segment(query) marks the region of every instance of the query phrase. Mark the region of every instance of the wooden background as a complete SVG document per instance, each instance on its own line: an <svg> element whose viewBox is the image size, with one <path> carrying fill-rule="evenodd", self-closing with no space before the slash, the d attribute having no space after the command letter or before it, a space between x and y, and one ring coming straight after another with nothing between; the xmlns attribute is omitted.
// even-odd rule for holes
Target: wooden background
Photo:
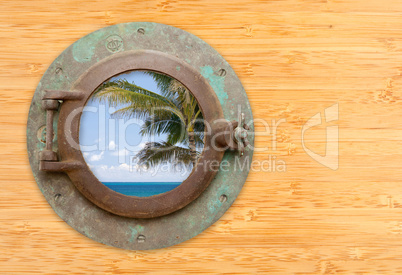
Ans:
<svg viewBox="0 0 402 275"><path fill-rule="evenodd" d="M402 100L402 2L397 0L306 0L246 1L242 0L220 1L125 1L61 1L0 0L0 263L0 274L45 272L50 273L159 273L164 274L199 273L224 273L247 274L261 272L308 274L357 273L395 274L402 271ZM151 21L175 26L197 35L218 50L232 66L240 78L248 94L255 118L268 120L286 118L286 122L278 126L277 151L255 153L255 160L268 160L269 153L286 162L287 172L251 172L242 192L234 204L221 220L193 239L173 247L152 251L126 251L99 244L77 233L55 214L38 189L29 166L26 149L26 123L31 98L42 75L53 60L69 45L88 33L110 25L129 21ZM339 120L329 124L339 125L339 169L334 171L319 164L305 153L301 144L301 126L312 116L335 103L339 103ZM316 153L325 154L326 124L312 128L306 134L306 145ZM256 140L257 147L271 145L272 136L259 136Z"/></svg>

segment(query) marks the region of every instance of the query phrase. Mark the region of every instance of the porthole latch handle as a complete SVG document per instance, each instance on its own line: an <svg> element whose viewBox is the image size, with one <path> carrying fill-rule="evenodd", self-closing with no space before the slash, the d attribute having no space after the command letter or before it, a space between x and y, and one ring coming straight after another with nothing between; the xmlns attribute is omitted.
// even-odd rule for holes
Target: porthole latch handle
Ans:
<svg viewBox="0 0 402 275"><path fill-rule="evenodd" d="M234 129L233 134L233 139L237 144L240 157L241 156L243 156L246 148L249 146L249 142L247 138L248 136L248 132L251 128L243 121L245 121L245 117L244 113L240 113L238 119L237 127Z"/></svg>
<svg viewBox="0 0 402 275"><path fill-rule="evenodd" d="M237 121L231 121L221 122L215 126L216 139L216 143L221 149L226 150L234 150L238 151L240 156L243 156L247 147L251 144L249 143L248 138L250 128L245 122L245 117L244 113L240 113Z"/></svg>
<svg viewBox="0 0 402 275"><path fill-rule="evenodd" d="M82 164L77 162L69 161L58 161L57 154L53 149L54 131L53 123L54 121L54 115L58 110L61 102L66 100L70 100L81 99L84 95L82 92L76 91L46 90L42 99L42 108L46 110L46 145L44 150L40 151L39 156L40 163L39 170L44 171L62 172L70 170L79 168Z"/></svg>

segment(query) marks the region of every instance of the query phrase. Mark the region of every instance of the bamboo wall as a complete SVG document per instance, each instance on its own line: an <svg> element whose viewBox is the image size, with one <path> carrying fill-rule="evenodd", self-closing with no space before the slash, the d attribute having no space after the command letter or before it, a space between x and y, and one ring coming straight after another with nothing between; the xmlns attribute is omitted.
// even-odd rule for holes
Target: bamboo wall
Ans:
<svg viewBox="0 0 402 275"><path fill-rule="evenodd" d="M42 272L51 273L122 273L179 274L187 272L196 274L211 273L247 274L261 272L288 274L312 274L353 273L394 274L402 271L402 122L402 2L395 0L380 1L372 0L345 1L341 0L217 1L126 1L49 1L1 0L0 6L0 272L5 274ZM286 163L286 172L255 171L251 173L240 195L228 212L215 224L198 236L177 246L153 251L126 251L99 244L79 234L56 215L41 194L33 178L28 161L26 147L26 124L30 101L42 75L53 60L69 45L90 32L114 24L132 21L150 21L172 25L193 33L213 46L233 67L247 91L254 116L268 121L286 119L277 129L277 150L270 152L256 152L254 160L266 160L270 154ZM325 154L326 126L339 126L339 168L334 171L316 162L302 149L301 130L307 119L338 103L339 120L311 128L305 135L305 145L314 152ZM258 136L255 143L259 146L272 145L272 136Z"/></svg>

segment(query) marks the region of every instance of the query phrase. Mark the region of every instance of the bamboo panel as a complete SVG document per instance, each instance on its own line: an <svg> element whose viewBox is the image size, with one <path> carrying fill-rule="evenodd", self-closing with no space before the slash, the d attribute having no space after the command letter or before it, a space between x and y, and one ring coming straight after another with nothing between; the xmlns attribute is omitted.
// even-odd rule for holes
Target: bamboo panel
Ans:
<svg viewBox="0 0 402 275"><path fill-rule="evenodd" d="M402 272L402 123L402 2L395 0L378 1L370 0L344 1L340 0L222 1L124 1L53 1L1 0L0 6L0 272L5 274L26 273L97 273L116 274L148 273L153 274L214 273L248 274L252 273L313 274L353 273L392 274ZM36 185L29 166L26 149L26 123L30 102L35 89L47 67L69 45L83 36L102 27L130 21L151 21L175 26L197 35L218 50L232 66L240 78L248 94L255 118L267 120L271 124L272 120L286 119L277 129L277 150L272 149L272 135L257 135L256 146L269 147L268 151L255 153L254 160L263 161L272 155L286 163L286 171L252 171L239 197L222 219L195 238L174 247L152 251L124 251L99 244L79 234L62 221L48 205ZM315 153L325 154L326 126L337 125L339 129L339 169L334 171L316 162L303 150L301 130L307 119L337 103L339 107L339 120L312 128L305 135L305 145ZM263 132L264 126L257 122L256 129Z"/></svg>

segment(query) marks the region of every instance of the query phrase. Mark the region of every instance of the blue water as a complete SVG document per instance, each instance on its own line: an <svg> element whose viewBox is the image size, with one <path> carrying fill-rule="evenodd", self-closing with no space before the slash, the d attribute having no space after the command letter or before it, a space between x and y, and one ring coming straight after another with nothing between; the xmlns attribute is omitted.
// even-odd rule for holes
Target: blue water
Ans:
<svg viewBox="0 0 402 275"><path fill-rule="evenodd" d="M175 188L181 184L181 182L103 182L104 185L113 190L122 194L130 196L147 197L167 192Z"/></svg>

